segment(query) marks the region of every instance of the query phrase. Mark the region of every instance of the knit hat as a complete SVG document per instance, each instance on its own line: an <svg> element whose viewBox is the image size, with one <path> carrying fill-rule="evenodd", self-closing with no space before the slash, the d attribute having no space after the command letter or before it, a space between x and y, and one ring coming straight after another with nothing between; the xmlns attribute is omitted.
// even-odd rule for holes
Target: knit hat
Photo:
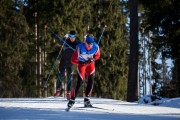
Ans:
<svg viewBox="0 0 180 120"><path fill-rule="evenodd" d="M70 31L69 36L71 38L76 38L76 32L74 31Z"/></svg>
<svg viewBox="0 0 180 120"><path fill-rule="evenodd" d="M86 36L86 41L89 45L90 44L94 42L94 37L92 36Z"/></svg>

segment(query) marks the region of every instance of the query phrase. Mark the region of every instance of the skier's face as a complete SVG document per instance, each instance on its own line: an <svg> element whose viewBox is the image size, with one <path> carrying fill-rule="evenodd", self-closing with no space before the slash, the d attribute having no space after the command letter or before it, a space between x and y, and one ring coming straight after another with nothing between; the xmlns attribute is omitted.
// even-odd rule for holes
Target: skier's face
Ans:
<svg viewBox="0 0 180 120"><path fill-rule="evenodd" d="M69 37L72 43L73 42L74 42L76 38L76 35L71 35L70 33Z"/></svg>
<svg viewBox="0 0 180 120"><path fill-rule="evenodd" d="M70 37L71 42L74 42L76 38L72 38Z"/></svg>
<svg viewBox="0 0 180 120"><path fill-rule="evenodd" d="M94 43L89 43L85 42L85 45L88 51L89 50L92 48L93 44Z"/></svg>

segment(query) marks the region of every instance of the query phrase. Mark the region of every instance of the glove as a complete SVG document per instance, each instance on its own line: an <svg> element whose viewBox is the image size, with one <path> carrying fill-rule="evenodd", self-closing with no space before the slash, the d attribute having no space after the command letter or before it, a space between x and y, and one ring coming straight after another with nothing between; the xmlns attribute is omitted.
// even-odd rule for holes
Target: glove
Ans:
<svg viewBox="0 0 180 120"><path fill-rule="evenodd" d="M79 64L85 64L85 62L79 61Z"/></svg>
<svg viewBox="0 0 180 120"><path fill-rule="evenodd" d="M94 61L96 60L93 58L89 58L88 60L84 62L80 61L79 60L79 64L89 64Z"/></svg>
<svg viewBox="0 0 180 120"><path fill-rule="evenodd" d="M86 62L85 60L85 64L88 64L96 60L93 58L89 58Z"/></svg>
<svg viewBox="0 0 180 120"><path fill-rule="evenodd" d="M87 35L85 35L84 38L85 41L87 36Z"/></svg>
<svg viewBox="0 0 180 120"><path fill-rule="evenodd" d="M69 36L69 34L67 34L63 37L67 39Z"/></svg>

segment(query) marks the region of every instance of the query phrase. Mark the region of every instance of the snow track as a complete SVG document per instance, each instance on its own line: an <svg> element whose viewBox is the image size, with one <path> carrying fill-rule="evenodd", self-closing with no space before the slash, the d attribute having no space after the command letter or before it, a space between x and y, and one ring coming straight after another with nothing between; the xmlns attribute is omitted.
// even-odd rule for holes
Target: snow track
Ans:
<svg viewBox="0 0 180 120"><path fill-rule="evenodd" d="M64 98L60 97L55 98L53 97L49 97L47 98L0 98L0 119L50 119L73 120L117 120L121 119L130 120L130 119L137 120L145 120L143 119L150 120L179 120L180 118L180 98L177 98L172 100L170 99L166 101L165 101L161 103L164 103L159 106L155 106L135 103L131 103L118 100L98 98L91 98L91 101L92 105L96 108L84 108L83 98L77 98L75 103L73 107L71 108L70 112L66 112L65 109L67 106L68 101Z"/></svg>

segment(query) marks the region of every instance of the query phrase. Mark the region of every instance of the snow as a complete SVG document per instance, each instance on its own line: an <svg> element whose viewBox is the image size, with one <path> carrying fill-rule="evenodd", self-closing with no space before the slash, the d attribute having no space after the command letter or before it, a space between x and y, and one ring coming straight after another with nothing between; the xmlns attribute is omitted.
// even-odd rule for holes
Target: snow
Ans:
<svg viewBox="0 0 180 120"><path fill-rule="evenodd" d="M128 102L117 100L101 98L91 98L91 102L96 108L83 108L83 98L77 98L75 103L72 109L68 112L65 111L66 106L68 101L65 98L61 97L49 97L47 98L0 98L0 119L19 119L24 119L29 120L27 119L53 120L59 119L60 120L133 120L180 120L180 98L165 99L165 98L159 100L153 101L149 100L149 98L145 97L148 101L148 103L146 104L142 103L142 99L136 102ZM155 102L159 104L154 104Z"/></svg>

